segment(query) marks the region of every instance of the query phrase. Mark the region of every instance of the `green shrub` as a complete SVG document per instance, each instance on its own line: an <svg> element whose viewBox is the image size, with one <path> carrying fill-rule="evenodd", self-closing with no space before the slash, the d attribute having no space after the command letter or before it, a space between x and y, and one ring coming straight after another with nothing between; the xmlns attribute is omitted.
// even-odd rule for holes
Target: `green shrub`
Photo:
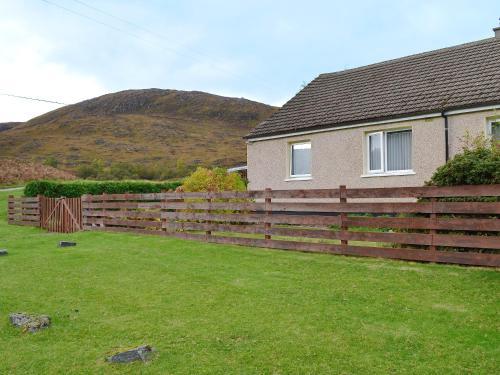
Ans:
<svg viewBox="0 0 500 375"><path fill-rule="evenodd" d="M243 191L247 189L244 181L238 173L228 173L226 169L222 168L215 168L211 170L203 167L199 167L192 174L185 179L180 189L181 190L187 192L203 192L208 191L212 192L227 191Z"/></svg>
<svg viewBox="0 0 500 375"><path fill-rule="evenodd" d="M444 165L438 168L427 183L429 185L443 186L462 185L493 184L500 184L500 148L495 143L483 136L479 136L474 138L467 134L463 139L463 147L462 152L456 155Z"/></svg>
<svg viewBox="0 0 500 375"><path fill-rule="evenodd" d="M79 197L85 194L97 195L102 194L143 193L157 193L168 190L174 190L182 184L179 182L159 182L137 181L73 181L65 182L42 180L37 181L33 181L27 184L24 190L24 195L31 197L39 195L43 195L47 197Z"/></svg>
<svg viewBox="0 0 500 375"><path fill-rule="evenodd" d="M57 168L59 164L58 160L53 156L50 156L46 158L43 163L44 165L49 166L55 168Z"/></svg>

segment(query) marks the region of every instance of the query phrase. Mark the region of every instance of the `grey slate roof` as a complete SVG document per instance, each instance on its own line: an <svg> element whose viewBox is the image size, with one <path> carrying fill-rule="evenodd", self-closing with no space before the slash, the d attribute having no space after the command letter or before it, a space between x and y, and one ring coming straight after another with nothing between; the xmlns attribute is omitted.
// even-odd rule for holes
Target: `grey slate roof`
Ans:
<svg viewBox="0 0 500 375"><path fill-rule="evenodd" d="M253 138L263 136L330 127L416 115L500 103L500 37L487 39L361 67L333 73L321 74L267 120L259 124L246 138Z"/></svg>

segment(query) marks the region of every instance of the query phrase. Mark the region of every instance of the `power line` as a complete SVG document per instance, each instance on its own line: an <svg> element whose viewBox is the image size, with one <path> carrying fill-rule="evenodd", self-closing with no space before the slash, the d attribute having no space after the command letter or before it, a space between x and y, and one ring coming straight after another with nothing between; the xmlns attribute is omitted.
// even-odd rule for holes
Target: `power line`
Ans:
<svg viewBox="0 0 500 375"><path fill-rule="evenodd" d="M21 99L29 100L34 101L50 103L54 104L65 105L69 105L66 103L64 103L56 101L31 97L17 95L6 93L0 93L0 95L10 97Z"/></svg>
<svg viewBox="0 0 500 375"><path fill-rule="evenodd" d="M156 46L151 44L149 41L136 34L102 21L96 19L87 15L61 5L49 0L40 0L46 3L78 16L112 29L118 32L126 34L142 41L156 48ZM147 28L135 23L114 15L111 13L103 10L79 0L72 0L75 2L93 10L115 19L133 26L146 32L160 39L162 39L170 43L172 42L163 35L155 32ZM170 51L180 56L196 60L201 61L200 57L203 57L213 61L209 63L213 68L223 72L235 75L243 76L227 70L218 65L212 63L218 61L208 56L195 51L196 55L191 53L187 54L179 51L174 48L162 45L162 49ZM255 76L253 77L262 82L266 87L274 89L275 88L267 84L266 80Z"/></svg>
<svg viewBox="0 0 500 375"><path fill-rule="evenodd" d="M128 24L147 33L156 37L157 38L162 39L172 44L172 40L164 35L156 32L152 30L141 25L118 16L94 6L80 0L71 0L92 10L124 23ZM199 52L192 49L192 53L193 52L201 57L207 58L216 61L216 60L209 56Z"/></svg>

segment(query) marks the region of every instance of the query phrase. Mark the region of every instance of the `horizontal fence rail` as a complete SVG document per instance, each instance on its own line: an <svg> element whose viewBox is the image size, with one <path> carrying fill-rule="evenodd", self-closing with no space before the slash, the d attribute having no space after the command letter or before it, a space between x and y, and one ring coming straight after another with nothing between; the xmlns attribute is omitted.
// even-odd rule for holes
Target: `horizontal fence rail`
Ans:
<svg viewBox="0 0 500 375"><path fill-rule="evenodd" d="M500 267L499 217L500 213L500 185L477 185L473 186L351 189L342 186L337 189L280 190L179 193L86 195L82 197L83 229L172 236L209 242L253 246L300 251L462 264Z"/></svg>
<svg viewBox="0 0 500 375"><path fill-rule="evenodd" d="M11 195L8 198L8 209L7 213L8 217L8 222L9 224L40 227L40 206L38 197L15 197Z"/></svg>

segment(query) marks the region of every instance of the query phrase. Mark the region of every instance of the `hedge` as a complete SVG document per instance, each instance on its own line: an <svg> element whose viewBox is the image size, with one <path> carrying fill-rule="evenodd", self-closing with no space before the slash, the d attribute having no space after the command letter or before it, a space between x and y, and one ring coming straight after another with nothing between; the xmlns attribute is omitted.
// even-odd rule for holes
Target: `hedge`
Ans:
<svg viewBox="0 0 500 375"><path fill-rule="evenodd" d="M79 197L86 194L98 195L103 194L142 193L158 193L162 191L174 190L181 185L181 182L158 182L136 181L70 181L66 182L42 180L29 182L25 187L24 195L28 197L34 197L38 195L55 198L60 197Z"/></svg>

